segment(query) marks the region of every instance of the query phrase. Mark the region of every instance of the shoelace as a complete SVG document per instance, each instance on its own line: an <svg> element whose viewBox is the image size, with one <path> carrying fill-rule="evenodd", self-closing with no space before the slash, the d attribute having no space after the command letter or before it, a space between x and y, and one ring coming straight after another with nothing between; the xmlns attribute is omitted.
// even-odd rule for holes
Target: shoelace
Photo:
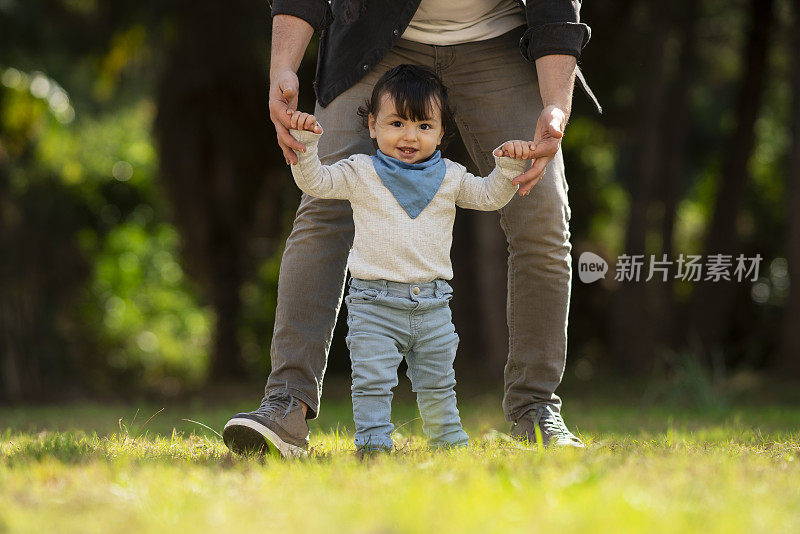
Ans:
<svg viewBox="0 0 800 534"><path fill-rule="evenodd" d="M569 431L560 414L553 411L550 406L542 406L537 411L535 421L550 437L563 438L571 440L577 440L577 438Z"/></svg>
<svg viewBox="0 0 800 534"><path fill-rule="evenodd" d="M271 390L268 395L264 397L259 407L258 411L267 417L279 414L283 409L284 411L282 417L286 417L289 413L294 405L298 402L295 397L284 391L278 390Z"/></svg>

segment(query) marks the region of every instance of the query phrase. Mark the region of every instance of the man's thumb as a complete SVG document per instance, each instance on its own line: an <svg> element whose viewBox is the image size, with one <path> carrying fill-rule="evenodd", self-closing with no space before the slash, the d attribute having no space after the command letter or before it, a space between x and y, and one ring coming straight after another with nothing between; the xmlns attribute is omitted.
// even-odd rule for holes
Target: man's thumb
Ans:
<svg viewBox="0 0 800 534"><path fill-rule="evenodd" d="M559 139L563 137L563 132L561 128L561 124L560 119L554 118L549 125L548 132L549 136L555 138Z"/></svg>

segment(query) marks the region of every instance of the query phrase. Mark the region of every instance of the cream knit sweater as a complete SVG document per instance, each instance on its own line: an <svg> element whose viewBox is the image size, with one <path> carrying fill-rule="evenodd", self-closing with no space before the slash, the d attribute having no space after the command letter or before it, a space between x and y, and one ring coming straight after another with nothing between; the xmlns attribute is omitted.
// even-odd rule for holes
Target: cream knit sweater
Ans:
<svg viewBox="0 0 800 534"><path fill-rule="evenodd" d="M297 185L308 195L319 198L349 200L352 206L356 237L347 263L353 277L369 280L386 280L408 283L425 283L438 279L451 280L453 275L450 254L456 207L488 211L496 210L506 205L517 191L517 186L511 184L511 180L526 170L530 161L495 156L496 167L487 178L474 176L458 163L445 159L446 171L442 184L430 204L414 219L410 218L375 172L370 155L358 154L324 167L318 158L317 145L320 134L307 131L290 130L291 134L307 147L306 153L297 152L299 163L290 167Z"/></svg>

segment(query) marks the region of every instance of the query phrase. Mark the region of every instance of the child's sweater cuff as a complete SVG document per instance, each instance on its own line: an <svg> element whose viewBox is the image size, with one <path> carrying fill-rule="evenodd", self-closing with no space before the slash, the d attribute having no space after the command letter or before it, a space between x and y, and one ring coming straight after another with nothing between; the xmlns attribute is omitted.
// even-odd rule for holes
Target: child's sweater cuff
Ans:
<svg viewBox="0 0 800 534"><path fill-rule="evenodd" d="M302 130L290 129L290 134L297 140L305 145L314 144L318 141L322 134L306 130Z"/></svg>
<svg viewBox="0 0 800 534"><path fill-rule="evenodd" d="M504 176L505 176L510 180L527 171L530 165L530 160L522 159L516 159L504 156L495 156L494 153L496 150L501 149L502 145L500 145L492 151L495 161L496 166L501 170Z"/></svg>

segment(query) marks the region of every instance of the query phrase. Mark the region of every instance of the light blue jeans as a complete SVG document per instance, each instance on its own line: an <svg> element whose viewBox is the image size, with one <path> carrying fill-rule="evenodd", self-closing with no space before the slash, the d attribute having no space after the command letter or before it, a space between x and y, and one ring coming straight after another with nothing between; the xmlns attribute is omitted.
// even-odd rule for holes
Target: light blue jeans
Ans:
<svg viewBox="0 0 800 534"><path fill-rule="evenodd" d="M391 414L392 389L398 384L397 369L404 356L413 390L416 394L424 431L433 446L466 445L468 438L461 425L454 388L456 383L453 365L458 343L448 302L452 297L452 289L447 282L440 280L425 284L409 284L382 280L370 281L352 278L347 299L349 332L346 340L352 361L352 396L355 427L355 444L358 449L389 449L393 448Z"/></svg>

